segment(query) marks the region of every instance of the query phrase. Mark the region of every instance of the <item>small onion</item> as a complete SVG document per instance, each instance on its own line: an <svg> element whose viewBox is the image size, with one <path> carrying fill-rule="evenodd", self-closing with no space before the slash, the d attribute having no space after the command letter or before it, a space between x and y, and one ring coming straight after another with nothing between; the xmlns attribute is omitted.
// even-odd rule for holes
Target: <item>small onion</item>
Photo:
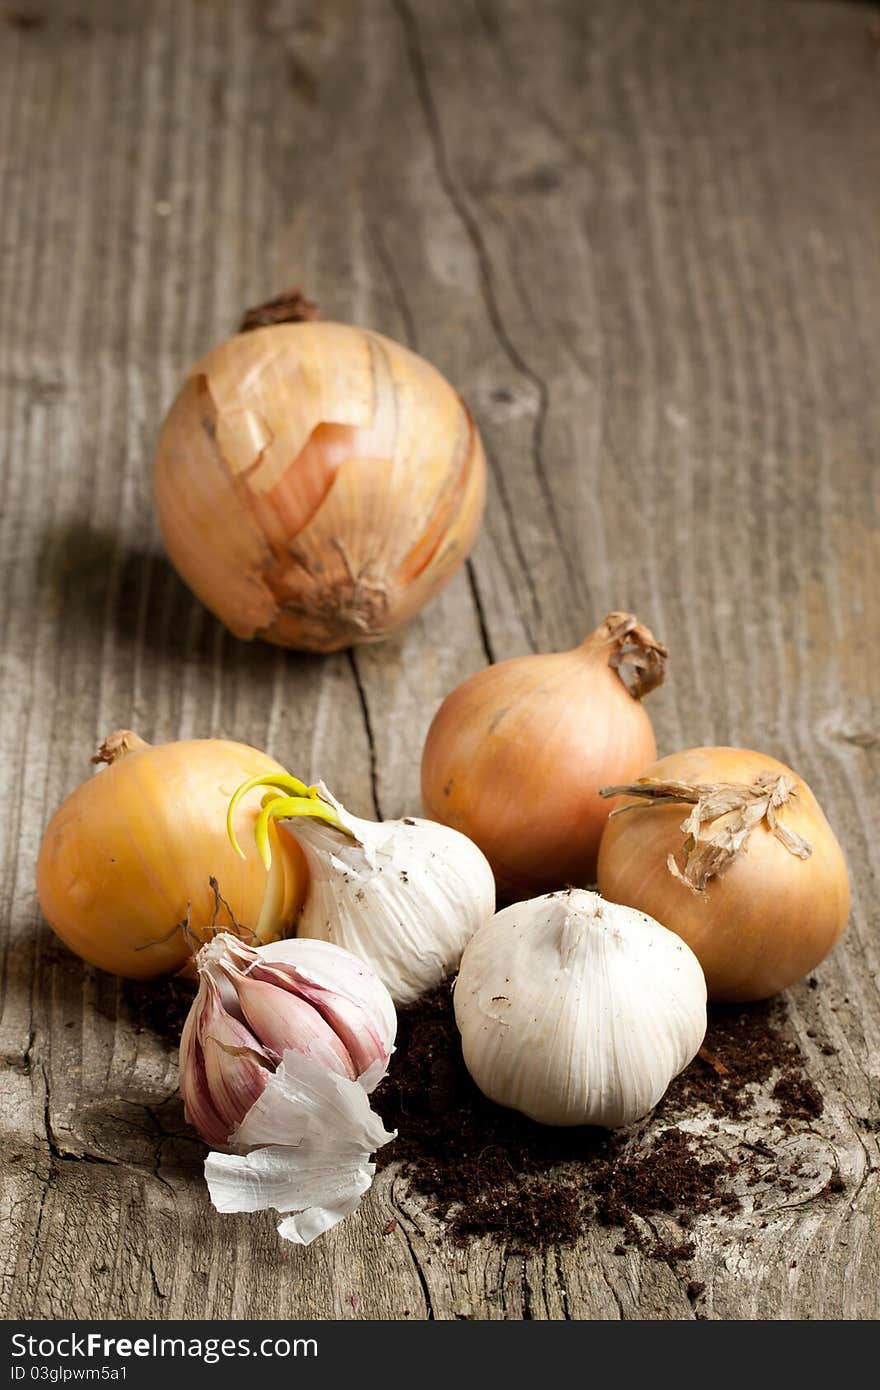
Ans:
<svg viewBox="0 0 880 1390"><path fill-rule="evenodd" d="M607 796L626 794L608 822L600 847L598 880L602 894L651 915L686 941L704 967L710 999L743 1002L768 997L802 979L825 957L846 928L850 905L848 875L842 850L809 786L788 767L763 753L717 746L683 751L659 760L630 786L605 788Z"/></svg>
<svg viewBox="0 0 880 1390"><path fill-rule="evenodd" d="M490 666L463 683L446 698L429 729L422 760L422 796L427 815L464 833L480 847L492 866L502 893L523 896L594 881L599 840L610 809L598 793L602 784L632 777L657 754L653 729L639 699L663 680L666 650L631 614L613 613L576 648L563 653L523 656Z"/></svg>
<svg viewBox="0 0 880 1390"><path fill-rule="evenodd" d="M154 482L161 527L171 562L202 601L240 638L260 637L284 646L327 652L383 637L412 617L446 583L468 555L479 525L485 497L486 465L479 434L462 399L437 370L420 357L376 333L341 323L276 323L232 337L193 366L161 429Z"/></svg>
<svg viewBox="0 0 880 1390"><path fill-rule="evenodd" d="M179 971L212 931L206 930L213 921L230 931L240 924L247 939L270 943L289 933L304 896L308 875L303 853L291 836L274 836L271 871L266 870L255 845L241 858L228 842L225 825L227 801L243 778L284 771L276 761L254 748L223 740L193 740L151 746L129 731L121 731L108 738L95 761L109 766L85 782L57 809L44 834L37 865L37 889L42 912L56 933L74 952L93 965L128 978L152 978ZM246 825L253 826L260 811L260 794L252 793L240 807Z"/></svg>

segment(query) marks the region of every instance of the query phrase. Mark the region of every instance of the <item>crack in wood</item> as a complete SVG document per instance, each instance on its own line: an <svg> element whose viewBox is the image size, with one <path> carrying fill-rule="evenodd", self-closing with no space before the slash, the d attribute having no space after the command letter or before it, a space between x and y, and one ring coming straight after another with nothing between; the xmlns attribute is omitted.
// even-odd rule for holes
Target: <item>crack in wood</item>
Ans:
<svg viewBox="0 0 880 1390"><path fill-rule="evenodd" d="M555 1264L555 1271L560 1293L564 1319L571 1320L571 1315L569 1309L569 1301L568 1290L564 1274L563 1268L561 1251L559 1247L552 1247L552 1253Z"/></svg>
<svg viewBox="0 0 880 1390"><path fill-rule="evenodd" d="M390 289L392 298L404 326L405 342L414 352L419 352L418 333L414 315L392 255L389 251L377 224L373 223L369 229L369 236L386 281Z"/></svg>
<svg viewBox="0 0 880 1390"><path fill-rule="evenodd" d="M396 1203L395 1196L396 1180L392 1180L389 1200L398 1220L398 1228L402 1235L420 1286L425 1305L427 1320L436 1320L436 1316L430 1289L425 1271L422 1268L409 1231L409 1220L401 1206Z"/></svg>
<svg viewBox="0 0 880 1390"><path fill-rule="evenodd" d="M438 179L458 217L475 253L488 316L500 346L513 367L532 384L537 394L538 404L532 435L532 457L536 475L563 566L575 593L581 589L581 575L569 555L543 457L543 440L549 405L549 388L538 372L527 362L511 339L503 320L493 284L491 260L479 225L451 174L441 123L432 91L417 22L407 0L390 0L400 17L405 35L405 46L433 150Z"/></svg>
<svg viewBox="0 0 880 1390"><path fill-rule="evenodd" d="M522 1320L534 1320L531 1298L531 1293L528 1276L528 1258L524 1255L518 1257L520 1267L522 1314Z"/></svg>
<svg viewBox="0 0 880 1390"><path fill-rule="evenodd" d="M512 548L520 567L519 572L527 588L533 615L539 623L541 618L541 606L537 587L524 553L516 524L516 513L509 495L502 471L490 445L484 440L485 453L502 506L510 526L510 539ZM537 651L537 644L528 614L520 613L520 617L532 652ZM506 582L514 593L516 588L515 576L511 575L502 555L499 551L498 560L504 574Z"/></svg>
<svg viewBox="0 0 880 1390"><path fill-rule="evenodd" d="M493 664L495 660L494 652L477 579L472 560L468 559L466 566L466 572L469 586L476 613L479 631L484 654L488 663Z"/></svg>
<svg viewBox="0 0 880 1390"><path fill-rule="evenodd" d="M372 725L366 691L358 667L355 649L350 647L346 653L349 667L354 680L368 745L371 796L376 819L380 822L383 818L381 810L378 786L378 774L376 742Z"/></svg>
<svg viewBox="0 0 880 1390"><path fill-rule="evenodd" d="M152 1251L149 1260L149 1266L154 1292L160 1300L164 1300L168 1296L160 1286L156 1270Z"/></svg>

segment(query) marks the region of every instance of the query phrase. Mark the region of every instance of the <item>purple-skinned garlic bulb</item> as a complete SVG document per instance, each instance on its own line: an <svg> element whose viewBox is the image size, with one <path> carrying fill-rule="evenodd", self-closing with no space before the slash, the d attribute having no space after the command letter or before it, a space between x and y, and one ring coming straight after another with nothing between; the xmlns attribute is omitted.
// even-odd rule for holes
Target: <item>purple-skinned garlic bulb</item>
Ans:
<svg viewBox="0 0 880 1390"><path fill-rule="evenodd" d="M371 967L332 943L307 939L286 940L255 948L224 932L202 948L196 960L200 985L183 1030L180 1049L180 1085L187 1119L214 1150L206 1161L206 1177L214 1205L221 1211L259 1210L271 1206L288 1215L278 1228L285 1238L305 1244L355 1208L376 1171L369 1155L394 1136L385 1131L366 1098L386 1073L396 1031L396 1015L390 995Z"/></svg>

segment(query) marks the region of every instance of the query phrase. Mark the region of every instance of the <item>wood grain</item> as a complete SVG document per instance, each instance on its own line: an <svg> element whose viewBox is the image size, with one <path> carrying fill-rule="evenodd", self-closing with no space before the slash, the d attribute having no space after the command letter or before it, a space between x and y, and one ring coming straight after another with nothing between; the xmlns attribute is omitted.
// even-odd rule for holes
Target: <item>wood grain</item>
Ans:
<svg viewBox="0 0 880 1390"><path fill-rule="evenodd" d="M878 472L880 323L880 76L866 8L847 4L648 0L280 1L20 2L42 22L26 28L0 17L0 346L2 693L0 707L0 921L3 931L0 1306L8 1317L860 1318L880 1316L878 884L877 815ZM272 1219L221 1218L210 1209L176 1092L174 1017L155 993L82 968L41 924L32 887L40 831L108 729L128 724L150 740L216 733L258 744L308 779L320 774L357 813L401 814L418 807L418 756L429 719L450 685L491 658L576 642L610 608L635 610L672 648L671 679L650 701L661 751L712 741L759 746L793 764L812 785L846 846L854 880L850 935L818 973L821 988L789 992L789 1025L826 1100L823 1118L788 1135L765 1113L751 1125L816 1177L750 1194L741 1214L698 1224L696 1260L674 1269L634 1252L614 1257L615 1231L590 1231L577 1248L524 1258L484 1241L457 1250L392 1170L382 1174L359 1214L307 1250L280 1248ZM305 285L328 316L367 324L421 350L462 389L479 420L493 471L486 524L470 566L402 635L384 645L319 660L234 641L190 596L163 559L151 502L151 454L158 423L184 369L239 320L242 309L293 283ZM714 1141L729 1149L743 1133L730 1121ZM842 1195L820 1196L832 1171L846 1182Z"/></svg>

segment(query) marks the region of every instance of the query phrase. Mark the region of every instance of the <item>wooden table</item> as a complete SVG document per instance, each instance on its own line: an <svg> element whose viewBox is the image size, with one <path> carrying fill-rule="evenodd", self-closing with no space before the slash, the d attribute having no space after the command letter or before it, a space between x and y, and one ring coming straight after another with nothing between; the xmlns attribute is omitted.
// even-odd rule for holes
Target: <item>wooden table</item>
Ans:
<svg viewBox="0 0 880 1390"><path fill-rule="evenodd" d="M6 944L2 979L2 1310L11 1317L692 1318L687 1282L706 1283L696 1313L712 1318L854 1318L880 1315L877 1123L880 1114L876 819L878 594L876 484L880 422L880 58L874 9L849 4L706 0L499 0L236 3L206 0L22 0L0 18L2 566L3 690L0 706L0 916ZM684 1268L612 1250L619 1233L591 1229L579 1247L526 1259L486 1241L455 1249L393 1170L383 1173L357 1215L308 1249L281 1247L271 1218L218 1217L210 1208L176 1090L175 1034L160 990L129 985L80 966L40 920L33 889L35 856L47 815L84 776L99 738L121 724L154 741L216 733L261 745L308 779L321 775L360 814L417 811L421 739L444 692L490 659L572 644L613 608L633 609L671 646L671 678L650 703L662 750L714 741L759 746L797 767L813 786L847 848L855 905L848 938L818 973L820 988L790 991L787 1024L825 1098L825 1114L796 1139L846 1190L820 1198L821 1183L765 1194L763 1210L697 1224L698 1256ZM328 316L368 324L418 348L462 389L478 418L492 463L487 519L471 564L397 640L322 660L235 641L196 602L163 559L150 492L155 430L185 366L234 327L243 308L295 283L308 288ZM754 1134L787 1142L768 1114Z"/></svg>

